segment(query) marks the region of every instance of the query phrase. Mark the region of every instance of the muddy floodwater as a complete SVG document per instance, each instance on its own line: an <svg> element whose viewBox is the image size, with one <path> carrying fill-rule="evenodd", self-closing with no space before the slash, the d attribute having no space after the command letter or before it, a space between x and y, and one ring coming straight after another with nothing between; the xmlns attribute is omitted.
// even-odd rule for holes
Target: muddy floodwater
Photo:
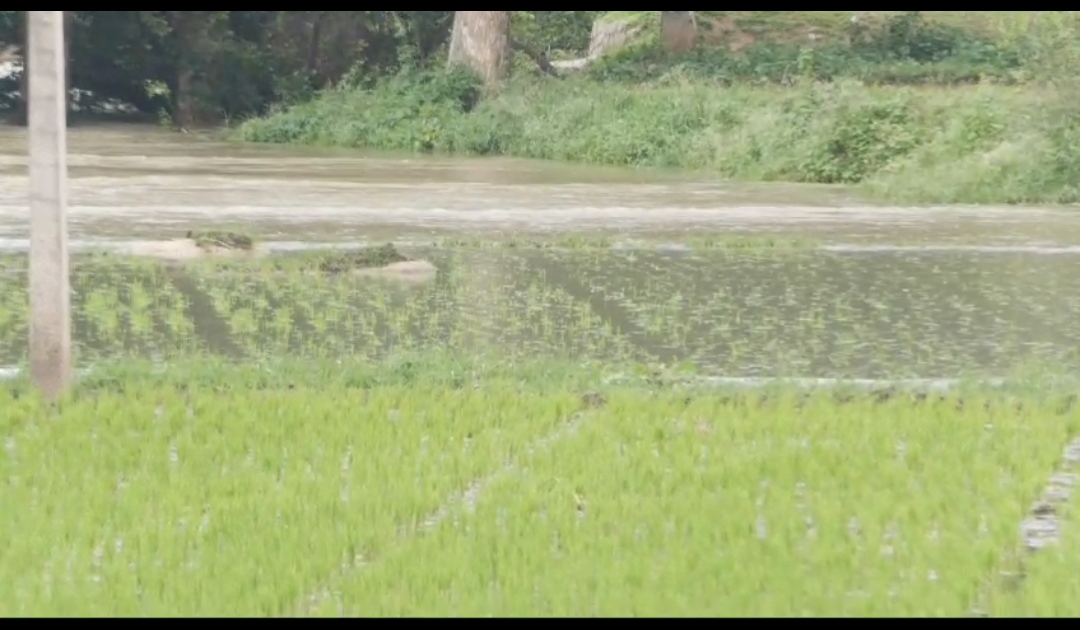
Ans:
<svg viewBox="0 0 1080 630"><path fill-rule="evenodd" d="M271 250L397 242L405 251L434 261L441 271L434 283L406 288L348 280L297 281L269 274L119 271L92 266L74 271L77 340L84 360L134 353L162 356L191 347L235 357L282 352L381 354L396 349L432 346L522 353L553 352L588 359L622 358L667 364L689 362L716 376L911 378L1002 375L1019 366L1038 365L1080 371L1080 210L1018 207L906 208L865 204L849 189L779 184L734 184L695 174L600 168L515 160L373 155L355 152L230 144L209 136L174 134L146 127L75 127L69 136L70 228L73 249L133 249L139 241L179 237L190 229L226 228L253 234ZM0 255L4 256L0 305L0 364L18 363L25 354L25 262L17 262L29 245L25 132L0 126ZM426 247L445 237L483 240L553 236L606 237L615 247L545 248ZM814 245L800 248L708 248L699 243L749 236L805 239Z"/></svg>

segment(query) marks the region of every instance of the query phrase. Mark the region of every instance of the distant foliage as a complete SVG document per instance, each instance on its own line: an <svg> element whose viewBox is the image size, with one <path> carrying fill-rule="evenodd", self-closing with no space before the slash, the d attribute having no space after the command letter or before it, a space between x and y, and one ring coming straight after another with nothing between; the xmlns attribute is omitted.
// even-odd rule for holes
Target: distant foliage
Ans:
<svg viewBox="0 0 1080 630"><path fill-rule="evenodd" d="M177 105L177 78L183 64L192 66L197 84L191 96L202 113L213 119L236 119L264 113L274 105L299 103L313 98L319 91L343 83L371 86L381 78L394 75L403 67L431 68L443 65L453 17L451 11L77 11L72 22L72 85L103 100L120 100L148 113L172 114ZM552 56L575 56L587 49L592 22L598 12L564 11L514 12L513 28L516 41ZM0 43L23 41L21 12L0 12ZM0 109L12 105L17 79L0 84Z"/></svg>
<svg viewBox="0 0 1080 630"><path fill-rule="evenodd" d="M657 43L635 47L591 67L590 76L600 80L642 82L675 75L685 78L697 78L724 83L745 82L788 84L801 80L833 80L841 78L855 78L868 83L902 85L929 84L948 85L978 82L990 78L1001 81L1012 81L1014 72L1023 63L1019 49L988 37L955 27L927 21L921 12L908 12L886 19L880 25L867 26L855 21L850 25L845 42L825 41L819 43L758 41L735 53L721 47L702 47L688 54L666 55Z"/></svg>

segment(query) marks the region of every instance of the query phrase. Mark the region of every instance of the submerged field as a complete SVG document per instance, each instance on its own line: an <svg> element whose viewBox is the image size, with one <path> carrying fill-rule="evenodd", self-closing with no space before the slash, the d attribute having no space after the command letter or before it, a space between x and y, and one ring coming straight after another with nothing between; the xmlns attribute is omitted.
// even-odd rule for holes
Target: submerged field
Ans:
<svg viewBox="0 0 1080 630"><path fill-rule="evenodd" d="M707 238L686 249L613 249L605 242L441 244L411 252L436 262L440 274L428 283L407 285L312 268L310 260L206 261L179 266L105 256L76 258L73 271L80 365L92 368L69 399L53 409L38 403L19 379L0 388L0 533L9 543L0 554L0 615L303 615L1075 615L1073 580L1078 549L1066 492L1079 461L1080 409L1071 382L1049 379L1075 372L1077 278L1064 256L826 252L807 242ZM996 389L973 382L930 395L887 386L811 391L781 382L764 389L712 387L694 376L942 377L998 375L1031 360L1044 369L1023 382ZM27 330L25 260L0 260L0 363L21 363ZM1059 537L1062 541L1032 556L1023 547ZM1020 525L1041 512L1042 533Z"/></svg>
<svg viewBox="0 0 1080 630"><path fill-rule="evenodd" d="M434 281L418 284L381 282L351 274L303 270L301 260L207 261L182 267L103 256L79 258L72 271L78 354L84 365L124 357L185 357L195 353L242 359L290 356L379 358L402 352L445 351L471 356L484 354L687 367L711 375L761 377L933 378L963 376L1007 376L1020 365L1056 371L1080 369L1080 276L1075 275L1071 256L969 251L832 251L808 242L747 238L698 239L691 247L616 249L603 240L503 243L488 246L447 242L406 252L434 261L440 270ZM28 325L25 258L0 259L0 365L20 363L25 356Z"/></svg>

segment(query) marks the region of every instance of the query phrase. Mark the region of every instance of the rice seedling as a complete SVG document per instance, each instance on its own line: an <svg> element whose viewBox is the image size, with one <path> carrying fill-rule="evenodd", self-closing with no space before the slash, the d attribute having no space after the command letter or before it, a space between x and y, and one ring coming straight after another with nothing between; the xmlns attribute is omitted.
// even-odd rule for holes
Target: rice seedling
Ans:
<svg viewBox="0 0 1080 630"><path fill-rule="evenodd" d="M721 374L899 378L983 373L997 376L1023 362L1050 362L1068 369L1079 368L1080 330L1073 315L1080 307L1080 287L1061 257L900 252L846 253L810 249L726 248L658 251L584 246L574 249L461 246L395 253L432 260L440 270L435 282L409 287L318 269L327 254L202 261L179 268L106 256L75 259L76 341L83 361L147 353L165 357L202 350L235 357L297 352L314 356L382 356L401 349L456 348L466 353L482 347L528 356L543 353L594 360L696 365L703 371ZM24 262L16 261L3 276L0 332L13 342L0 347L4 363L18 363L24 355L27 320Z"/></svg>
<svg viewBox="0 0 1080 630"><path fill-rule="evenodd" d="M915 402L906 397L879 402L863 396L841 405L831 396L800 397L778 390L769 399L698 392L663 393L623 390L607 392L605 407L591 410L577 432L554 448L537 452L430 533L345 579L317 613L355 615L649 615L793 616L966 615L987 578L1005 565L1017 541L1017 525L1070 435L1080 428L1080 414L1074 409L1065 413L1050 400L1023 404L990 393ZM1046 581L1047 592L1059 598L1069 591Z"/></svg>
<svg viewBox="0 0 1080 630"><path fill-rule="evenodd" d="M5 587L0 603L2 615L273 615L289 613L306 592L345 566L374 562L382 553L409 538L448 498L563 421L580 404L574 391L521 391L514 382L486 383L483 389L436 388L421 396L416 386L384 386L367 390L332 384L255 391L219 372L212 387L133 386L76 397L56 412L24 398L3 401L0 419L6 445L0 463L6 483L0 493L5 508L0 526L7 544L0 567Z"/></svg>
<svg viewBox="0 0 1080 630"><path fill-rule="evenodd" d="M54 409L39 405L20 381L0 389L1 501L0 530L13 544L0 555L0 615L544 614L549 615L957 615L980 606L992 614L1066 613L1072 540L1025 563L1022 587L1003 588L996 576L1017 573L1018 526L1080 424L1076 409L1049 396L1049 376L1076 372L1080 342L1078 277L1059 257L979 258L977 254L847 253L700 236L701 244L685 248L623 247L604 239L564 239L557 245L522 242L496 247L465 242L411 249L201 261L179 266L107 256L76 257L72 262L78 362L96 366L71 399ZM695 386L694 376L924 377L999 374L1036 365L1027 386L913 398L892 390L805 395L792 384L775 386L766 398ZM25 258L0 263L0 357L7 365L23 362L28 321ZM410 287L341 272L372 252L432 260L440 271L432 282Z"/></svg>

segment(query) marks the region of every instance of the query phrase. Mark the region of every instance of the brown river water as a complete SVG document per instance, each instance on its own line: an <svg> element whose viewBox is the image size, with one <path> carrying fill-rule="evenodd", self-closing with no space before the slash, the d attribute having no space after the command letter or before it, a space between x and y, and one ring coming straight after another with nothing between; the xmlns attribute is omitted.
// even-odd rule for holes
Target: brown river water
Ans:
<svg viewBox="0 0 1080 630"><path fill-rule="evenodd" d="M274 249L396 241L406 247L449 235L483 238L555 234L607 234L624 248L578 255L551 251L469 252L439 266L471 264L488 288L471 290L512 309L529 284L538 278L625 341L631 356L646 362L691 362L722 378L768 378L781 373L812 378L949 378L964 374L999 376L1024 363L1080 370L1080 210L1018 207L891 207L862 203L852 191L831 187L723 182L700 174L606 168L506 159L469 159L234 144L211 136L177 134L139 125L74 127L69 134L70 234L74 251L89 247L132 248L138 241L180 237L188 230L217 226L250 232ZM24 130L0 126L0 250L25 252L28 245L26 142ZM679 242L746 233L810 238L821 246L794 254L681 251ZM552 340L521 329L510 335L493 305L487 313L458 311L461 327L491 330L490 342L527 348L550 347ZM15 328L0 326L0 364L19 362L25 350ZM220 338L230 327L219 321L206 324L207 345L226 354L243 354L236 343ZM585 357L600 352L566 331L559 342L567 352ZM342 352L361 351L347 343Z"/></svg>
<svg viewBox="0 0 1080 630"><path fill-rule="evenodd" d="M355 152L230 144L206 136L184 135L138 126L75 127L69 136L70 226L73 241L156 239L194 224L242 226L266 238L287 241L349 241L420 238L447 232L487 233L504 232L599 231L664 238L705 230L811 234L839 244L919 245L1080 246L1080 212L1039 208L908 208L869 206L838 188L781 184L732 184L704 176L516 160L371 155ZM0 126L0 235L9 247L26 238L26 140L24 130Z"/></svg>

